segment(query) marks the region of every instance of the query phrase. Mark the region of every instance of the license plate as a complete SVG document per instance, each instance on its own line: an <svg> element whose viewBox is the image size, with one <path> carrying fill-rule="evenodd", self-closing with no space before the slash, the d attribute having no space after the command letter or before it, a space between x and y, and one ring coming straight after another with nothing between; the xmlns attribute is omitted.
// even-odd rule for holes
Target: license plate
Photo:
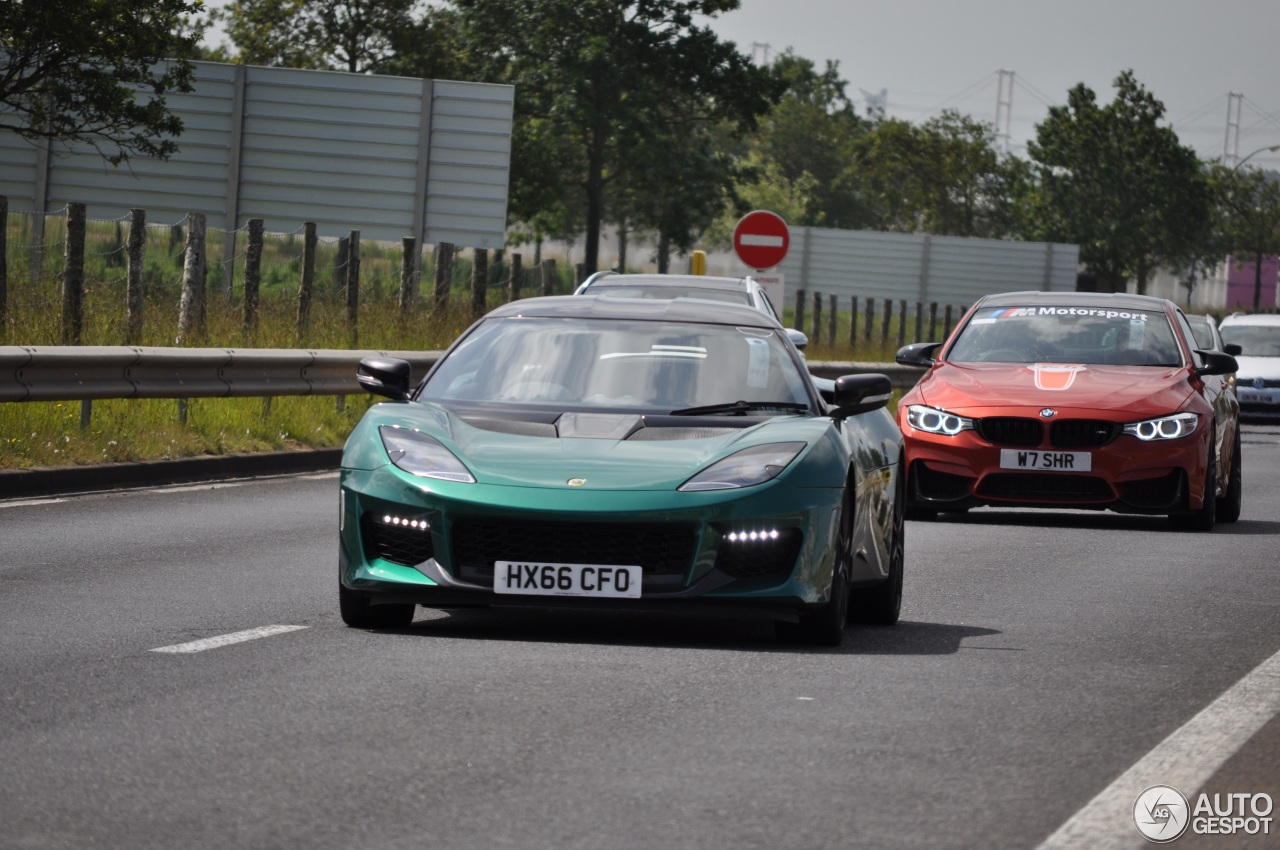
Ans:
<svg viewBox="0 0 1280 850"><path fill-rule="evenodd" d="M1001 449L1001 469L1073 472L1091 472L1091 454L1087 452L1070 452L1031 450Z"/></svg>
<svg viewBox="0 0 1280 850"><path fill-rule="evenodd" d="M637 566L539 563L496 561L494 575L494 592L504 594L613 598L639 598L641 594L642 567Z"/></svg>
<svg viewBox="0 0 1280 850"><path fill-rule="evenodd" d="M1273 404L1277 403L1271 395L1251 392L1238 392L1238 398L1241 403Z"/></svg>

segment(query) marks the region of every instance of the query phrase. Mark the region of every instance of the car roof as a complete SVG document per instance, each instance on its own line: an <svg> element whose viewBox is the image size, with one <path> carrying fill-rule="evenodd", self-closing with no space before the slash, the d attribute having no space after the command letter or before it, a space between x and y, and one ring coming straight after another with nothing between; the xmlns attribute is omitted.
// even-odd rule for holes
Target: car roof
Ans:
<svg viewBox="0 0 1280 850"><path fill-rule="evenodd" d="M642 284L646 286L666 286L687 288L691 286L713 289L729 289L746 292L754 282L749 278L742 278L693 275L628 274L609 272L602 272L590 279L588 288L597 285L613 285Z"/></svg>
<svg viewBox="0 0 1280 850"><path fill-rule="evenodd" d="M980 303L984 306L1023 306L1042 305L1046 306L1115 308L1164 311L1172 304L1166 299L1128 293L1105 293L1042 291L1033 290L995 294L984 297Z"/></svg>
<svg viewBox="0 0 1280 850"><path fill-rule="evenodd" d="M663 299L641 299L588 294L575 296L552 296L518 300L501 306L488 313L486 318L530 317L561 318L597 318L710 323L782 329L780 325L770 316L747 305L689 298Z"/></svg>
<svg viewBox="0 0 1280 850"><path fill-rule="evenodd" d="M1280 326L1280 315L1274 314L1237 314L1228 315L1219 324L1219 328L1231 325L1276 326Z"/></svg>

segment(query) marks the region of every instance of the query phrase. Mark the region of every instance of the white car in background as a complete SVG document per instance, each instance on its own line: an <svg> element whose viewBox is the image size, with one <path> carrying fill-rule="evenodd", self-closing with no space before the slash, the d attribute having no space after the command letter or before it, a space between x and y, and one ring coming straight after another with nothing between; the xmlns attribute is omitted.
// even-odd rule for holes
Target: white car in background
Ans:
<svg viewBox="0 0 1280 850"><path fill-rule="evenodd" d="M1268 314L1233 314L1223 319L1218 329L1225 343L1239 345L1242 352L1237 356L1238 366L1236 385L1242 415L1263 415L1280 416L1280 315Z"/></svg>

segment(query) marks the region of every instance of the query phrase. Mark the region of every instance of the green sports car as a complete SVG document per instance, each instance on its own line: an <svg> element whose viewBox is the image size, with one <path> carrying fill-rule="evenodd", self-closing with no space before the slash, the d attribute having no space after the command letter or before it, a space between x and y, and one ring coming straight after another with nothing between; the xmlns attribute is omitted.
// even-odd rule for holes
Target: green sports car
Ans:
<svg viewBox="0 0 1280 850"><path fill-rule="evenodd" d="M520 605L609 607L638 610L735 608L773 619L782 640L838 646L847 622L891 624L898 620L902 593L904 542L901 433L885 407L892 388L883 374L845 375L825 400L815 388L801 357L776 320L749 307L687 299L664 301L596 296L525 299L497 308L465 331L415 388L404 360L362 360L358 377L364 388L392 400L371 407L346 441L340 480L339 602L344 623L358 628L395 628L410 624L417 604L437 608Z"/></svg>

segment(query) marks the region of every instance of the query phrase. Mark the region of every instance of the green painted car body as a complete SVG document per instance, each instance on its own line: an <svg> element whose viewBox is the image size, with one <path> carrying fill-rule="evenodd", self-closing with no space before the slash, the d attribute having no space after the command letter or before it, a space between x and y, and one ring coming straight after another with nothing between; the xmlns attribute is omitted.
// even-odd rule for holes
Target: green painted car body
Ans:
<svg viewBox="0 0 1280 850"><path fill-rule="evenodd" d="M340 593L345 621L354 626L406 625L415 606L564 605L647 609L712 605L750 609L822 643L839 642L829 623L855 617L861 597L880 602L870 620L892 623L900 604L903 545L900 431L879 397L849 389L841 409L829 409L813 387L800 357L775 320L745 307L697 302L574 297L521 300L492 312L463 335L411 393L367 381L394 400L371 406L345 443L340 482ZM753 361L751 384L765 394L765 374L784 373L793 409L747 406L728 412L657 409L630 383L625 400L551 401L542 381L531 398L503 403L496 392L477 388L486 350L540 322L560 328L652 329L697 345L631 344L638 350L561 359L557 380L612 359L653 363L645 374L689 365L726 374L736 368L710 363L718 339L756 355L768 337L772 362ZM639 567L638 597L595 597L575 585L569 593L498 592L494 574L522 569L545 564L543 580L562 564L596 582L602 567ZM715 384L694 401L711 404L736 400L716 397ZM599 339L558 331L559 345ZM460 375L449 358L481 364ZM816 617L828 624L822 636L805 624ZM386 362L362 365L362 380Z"/></svg>

